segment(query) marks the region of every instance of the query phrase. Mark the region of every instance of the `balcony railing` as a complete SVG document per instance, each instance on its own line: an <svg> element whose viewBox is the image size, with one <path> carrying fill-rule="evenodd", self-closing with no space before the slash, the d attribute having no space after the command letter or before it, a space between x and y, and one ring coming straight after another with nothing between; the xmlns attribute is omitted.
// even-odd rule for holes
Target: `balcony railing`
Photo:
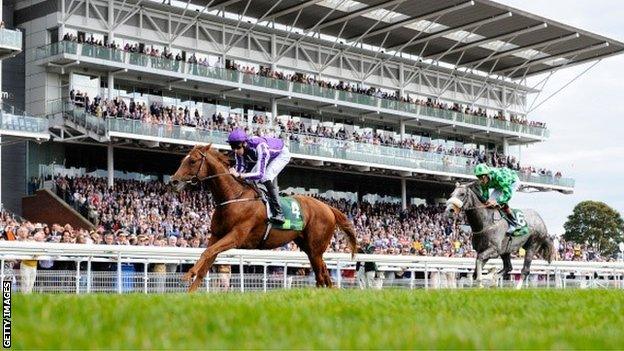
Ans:
<svg viewBox="0 0 624 351"><path fill-rule="evenodd" d="M22 50L22 32L18 30L13 30L4 28L0 28L0 47L5 48L9 48L15 50Z"/></svg>
<svg viewBox="0 0 624 351"><path fill-rule="evenodd" d="M255 75L217 67L211 67L136 53L132 53L99 46L63 41L38 48L36 52L36 59L42 59L61 54L71 54L147 68L155 69L200 77L222 80L232 83L238 83L281 91L287 94L291 92L343 102L364 105L368 108L372 107L413 114L424 117L432 117L446 120L450 123L464 123L484 128L488 128L540 137L549 137L549 131L545 128L504 121L447 110L434 108L398 101L379 98L363 94L338 90Z"/></svg>
<svg viewBox="0 0 624 351"><path fill-rule="evenodd" d="M453 156L393 147L384 146L325 138L300 135L300 141L289 141L289 148L292 153L302 155L360 162L368 164L376 164L384 166L390 166L467 175L472 175L473 167L469 165L470 159L462 156ZM192 127L146 123L138 120L112 118L108 120L107 128L109 132L117 132L155 137L206 143L227 144L227 133L215 130L203 130ZM559 186L574 188L574 179L518 173L520 180L526 182Z"/></svg>
<svg viewBox="0 0 624 351"><path fill-rule="evenodd" d="M38 117L28 116L23 111L19 110L8 104L1 104L0 117L0 129L17 132L35 133L46 134L49 132L49 123L47 119Z"/></svg>

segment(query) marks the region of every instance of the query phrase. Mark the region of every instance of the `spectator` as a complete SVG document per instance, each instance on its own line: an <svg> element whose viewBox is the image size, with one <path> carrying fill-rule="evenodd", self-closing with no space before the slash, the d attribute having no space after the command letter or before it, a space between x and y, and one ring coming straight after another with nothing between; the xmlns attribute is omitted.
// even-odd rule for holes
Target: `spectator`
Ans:
<svg viewBox="0 0 624 351"><path fill-rule="evenodd" d="M38 263L36 259L31 260L22 260L20 264L20 278L21 292L25 294L30 294L33 290L35 284L37 272L37 265ZM21 226L17 232L19 241L33 241L33 238L28 238L29 231L27 226ZM43 242L44 238L43 230L41 232L41 225L35 226L38 231L34 234L34 241Z"/></svg>

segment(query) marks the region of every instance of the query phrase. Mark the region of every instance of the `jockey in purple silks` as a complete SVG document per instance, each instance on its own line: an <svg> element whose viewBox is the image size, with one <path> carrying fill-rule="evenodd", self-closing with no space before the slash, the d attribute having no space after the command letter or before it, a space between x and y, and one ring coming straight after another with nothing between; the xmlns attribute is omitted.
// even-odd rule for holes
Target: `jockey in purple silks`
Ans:
<svg viewBox="0 0 624 351"><path fill-rule="evenodd" d="M262 183L267 189L269 205L271 214L270 220L277 224L283 224L285 220L278 199L278 190L274 181L290 160L290 154L288 149L284 144L283 140L277 138L267 137L248 136L244 130L239 128L230 133L227 140L235 154L236 166L230 169L230 173L236 177L252 181L256 181Z"/></svg>

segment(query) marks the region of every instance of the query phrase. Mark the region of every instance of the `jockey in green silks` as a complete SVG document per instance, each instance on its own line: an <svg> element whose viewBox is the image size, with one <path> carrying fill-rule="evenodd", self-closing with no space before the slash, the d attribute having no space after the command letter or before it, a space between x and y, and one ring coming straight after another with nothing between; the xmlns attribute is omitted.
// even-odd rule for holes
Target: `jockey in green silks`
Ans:
<svg viewBox="0 0 624 351"><path fill-rule="evenodd" d="M474 174L479 180L481 185L482 197L488 200L484 203L488 207L494 207L499 206L509 218L509 227L507 233L511 234L516 230L517 224L514 214L508 204L517 188L517 184L519 180L516 172L508 168L498 168L490 167L485 164L479 164L475 167ZM489 191L490 189L495 189L490 195Z"/></svg>

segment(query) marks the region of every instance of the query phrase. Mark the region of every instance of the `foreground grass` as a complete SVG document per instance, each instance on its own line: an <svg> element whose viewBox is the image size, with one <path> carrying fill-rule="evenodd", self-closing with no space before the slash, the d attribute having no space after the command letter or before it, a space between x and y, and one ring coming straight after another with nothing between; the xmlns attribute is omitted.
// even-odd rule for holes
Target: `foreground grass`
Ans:
<svg viewBox="0 0 624 351"><path fill-rule="evenodd" d="M455 291L365 291L315 290L309 289L263 293L151 295L13 295L13 347L19 349L99 348L114 349L163 349L286 348L290 349L331 348L367 349L392 348L477 348L599 349L624 347L624 291L547 290L543 291L477 290Z"/></svg>

